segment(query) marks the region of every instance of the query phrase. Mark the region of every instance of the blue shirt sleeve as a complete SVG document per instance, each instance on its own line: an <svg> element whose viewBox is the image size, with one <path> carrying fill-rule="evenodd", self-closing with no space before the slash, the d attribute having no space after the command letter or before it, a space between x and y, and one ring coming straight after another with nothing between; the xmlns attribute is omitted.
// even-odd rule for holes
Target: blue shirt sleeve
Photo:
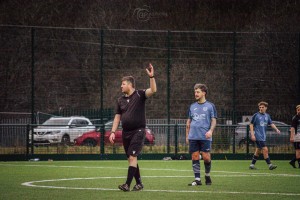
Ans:
<svg viewBox="0 0 300 200"><path fill-rule="evenodd" d="M188 119L192 119L191 115L190 106L187 112L187 117Z"/></svg>
<svg viewBox="0 0 300 200"><path fill-rule="evenodd" d="M211 112L211 118L217 118L217 112L214 104L212 104L212 108L213 108Z"/></svg>
<svg viewBox="0 0 300 200"><path fill-rule="evenodd" d="M255 113L252 117L251 122L249 123L254 124L256 119L257 113Z"/></svg>

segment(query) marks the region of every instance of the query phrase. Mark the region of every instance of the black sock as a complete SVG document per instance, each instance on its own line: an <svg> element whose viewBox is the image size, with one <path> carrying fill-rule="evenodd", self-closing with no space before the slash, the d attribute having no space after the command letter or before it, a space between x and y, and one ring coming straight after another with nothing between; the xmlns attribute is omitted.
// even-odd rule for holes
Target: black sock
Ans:
<svg viewBox="0 0 300 200"><path fill-rule="evenodd" d="M211 169L211 161L208 163L204 162L205 168L205 173L210 173Z"/></svg>
<svg viewBox="0 0 300 200"><path fill-rule="evenodd" d="M297 159L296 158L295 156L290 162L293 163L295 163Z"/></svg>
<svg viewBox="0 0 300 200"><path fill-rule="evenodd" d="M135 179L137 184L141 184L142 183L140 174L139 165L137 165L136 171L134 175Z"/></svg>
<svg viewBox="0 0 300 200"><path fill-rule="evenodd" d="M300 158L297 159L298 163L298 167L300 168Z"/></svg>
<svg viewBox="0 0 300 200"><path fill-rule="evenodd" d="M137 169L136 167L130 166L129 165L128 171L126 183L129 187L131 183L135 173Z"/></svg>

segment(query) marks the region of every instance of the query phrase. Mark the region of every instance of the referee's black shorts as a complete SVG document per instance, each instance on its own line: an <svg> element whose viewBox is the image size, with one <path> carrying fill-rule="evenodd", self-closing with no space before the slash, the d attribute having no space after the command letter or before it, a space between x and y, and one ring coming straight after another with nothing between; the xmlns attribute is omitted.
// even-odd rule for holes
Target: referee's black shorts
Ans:
<svg viewBox="0 0 300 200"><path fill-rule="evenodd" d="M124 149L127 156L127 157L132 156L138 156L141 152L144 144L145 134L145 130L144 128L140 128L132 131L123 131L122 136Z"/></svg>
<svg viewBox="0 0 300 200"><path fill-rule="evenodd" d="M294 146L295 150L296 150L300 149L300 142L294 142Z"/></svg>

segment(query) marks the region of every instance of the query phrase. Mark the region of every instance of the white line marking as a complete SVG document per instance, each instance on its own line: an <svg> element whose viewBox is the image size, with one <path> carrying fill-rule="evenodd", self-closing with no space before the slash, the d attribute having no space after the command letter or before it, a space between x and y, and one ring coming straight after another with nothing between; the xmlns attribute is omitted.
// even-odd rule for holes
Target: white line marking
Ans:
<svg viewBox="0 0 300 200"><path fill-rule="evenodd" d="M10 164L6 164L0 163L0 165L5 166L27 167L40 167L59 168L71 168L90 169L97 169L122 170L128 170L128 167L104 167L98 166L94 167L86 166L68 166L50 165L30 164L24 165ZM260 176L273 176L292 177L300 177L300 174L281 174L271 173L266 173L252 172L254 171L248 172L241 172L223 171L211 171L213 172L210 172L214 174L213 176L217 176L214 173L220 173L225 174L223 173L234 174L239 174L253 176L259 175ZM142 168L143 171L165 171L184 172L190 172L193 170L189 169L188 170L182 169L184 170L176 169L170 169L148 168Z"/></svg>
<svg viewBox="0 0 300 200"><path fill-rule="evenodd" d="M87 188L73 187L57 186L53 186L35 185L35 183L54 182L64 181L83 180L104 179L114 179L112 178L119 179L123 179L126 177L92 177L88 178L79 178L59 179L45 180L26 182L21 184L21 185L31 187L47 188L54 189L62 189L83 190L90 190L111 191L116 191L119 189L103 188ZM271 195L292 196L300 196L300 193L284 193L264 192L248 192L228 191L215 191L217 190L211 191L205 191L185 190L145 190L145 189L142 191L147 192L158 192L179 193L208 193L229 194L237 194L258 195ZM143 178L185 178L190 176L143 176Z"/></svg>

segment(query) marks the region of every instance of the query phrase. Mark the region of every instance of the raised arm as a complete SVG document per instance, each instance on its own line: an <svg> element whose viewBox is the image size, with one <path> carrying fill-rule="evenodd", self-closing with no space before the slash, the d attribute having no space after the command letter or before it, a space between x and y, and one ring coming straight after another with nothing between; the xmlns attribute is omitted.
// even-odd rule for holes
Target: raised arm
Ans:
<svg viewBox="0 0 300 200"><path fill-rule="evenodd" d="M147 70L146 71L150 79L150 88L146 89L146 96L149 97L153 95L155 93L156 93L157 90L156 83L154 75L154 68L151 63L149 63L149 67L145 69Z"/></svg>

